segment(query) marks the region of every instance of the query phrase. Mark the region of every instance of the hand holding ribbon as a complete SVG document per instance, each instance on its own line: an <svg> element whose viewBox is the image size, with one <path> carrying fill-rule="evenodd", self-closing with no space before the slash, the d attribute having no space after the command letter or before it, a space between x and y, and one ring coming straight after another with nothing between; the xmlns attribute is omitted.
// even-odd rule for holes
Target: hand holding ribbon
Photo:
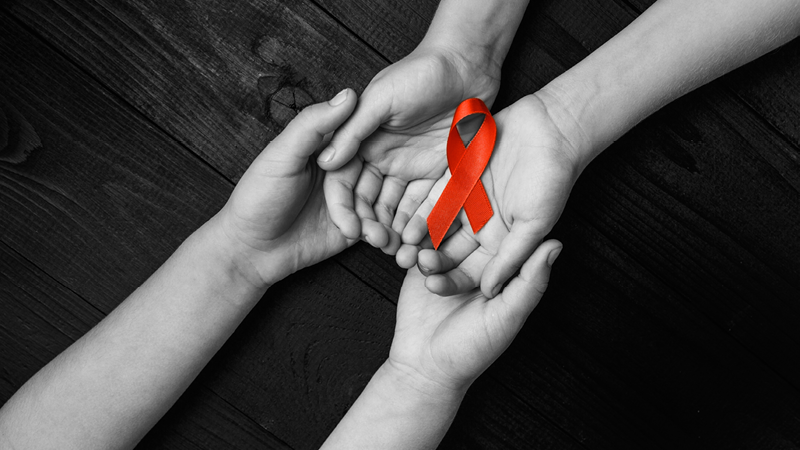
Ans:
<svg viewBox="0 0 800 450"><path fill-rule="evenodd" d="M437 182L426 200L422 202L402 232L403 245L397 253L397 262L402 267L409 268L416 264L426 277L426 288L442 296L466 292L479 286L486 297L494 297L541 243L559 218L573 185L579 174L579 164L570 142L563 135L556 119L550 116L548 108L537 95L529 95L494 115L497 129L495 149L480 179L494 213L477 234L472 230L473 218L461 212L450 229L451 234L443 240L436 251L432 250L432 242L425 239L428 234L427 220L450 179L449 172Z"/></svg>

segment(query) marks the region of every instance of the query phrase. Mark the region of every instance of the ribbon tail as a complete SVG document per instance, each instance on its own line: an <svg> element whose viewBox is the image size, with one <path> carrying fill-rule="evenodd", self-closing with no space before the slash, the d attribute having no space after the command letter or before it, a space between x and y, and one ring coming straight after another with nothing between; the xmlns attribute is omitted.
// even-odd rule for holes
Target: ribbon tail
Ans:
<svg viewBox="0 0 800 450"><path fill-rule="evenodd" d="M493 214L491 203L480 179L475 185L464 204L464 208L472 230L473 234L477 234L491 218Z"/></svg>

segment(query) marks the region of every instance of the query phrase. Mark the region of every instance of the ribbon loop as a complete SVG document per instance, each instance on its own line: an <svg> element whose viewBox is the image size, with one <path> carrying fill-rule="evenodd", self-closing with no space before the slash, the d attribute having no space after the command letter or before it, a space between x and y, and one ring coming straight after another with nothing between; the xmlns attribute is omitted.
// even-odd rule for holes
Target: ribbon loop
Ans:
<svg viewBox="0 0 800 450"><path fill-rule="evenodd" d="M463 206L474 234L486 224L494 213L480 177L489 161L494 148L497 133L496 124L484 102L476 98L471 98L462 102L455 111L447 142L447 158L451 176L442 194L432 210L427 220L428 229L435 249L439 247L447 231ZM466 148L456 126L462 119L475 114L483 114L485 118L478 131Z"/></svg>

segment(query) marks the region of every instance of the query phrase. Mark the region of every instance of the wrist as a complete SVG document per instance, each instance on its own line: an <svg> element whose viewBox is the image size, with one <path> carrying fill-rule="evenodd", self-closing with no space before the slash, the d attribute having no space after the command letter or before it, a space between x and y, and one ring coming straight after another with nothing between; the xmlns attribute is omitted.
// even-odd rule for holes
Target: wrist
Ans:
<svg viewBox="0 0 800 450"><path fill-rule="evenodd" d="M474 380L469 380L459 383L453 383L452 380L439 381L424 375L419 371L409 365L398 362L389 357L375 374L388 382L397 395L401 395L411 399L418 397L427 401L444 404L452 403L459 404Z"/></svg>
<svg viewBox="0 0 800 450"><path fill-rule="evenodd" d="M577 89L563 90L556 79L532 95L543 104L548 115L561 133L567 145L567 150L579 173L583 171L589 163L612 143L614 139L608 139L604 136L598 136L593 132L596 128L592 126L594 122L593 113L592 94Z"/></svg>
<svg viewBox="0 0 800 450"><path fill-rule="evenodd" d="M464 397L468 388L471 383L464 383L463 385L454 387L444 383L440 383L423 376L412 368L387 359L374 375L371 383L380 391L387 401L400 402L407 406L415 405L414 407L434 409L457 409Z"/></svg>
<svg viewBox="0 0 800 450"><path fill-rule="evenodd" d="M210 249L218 265L233 273L240 282L255 290L264 292L273 284L285 277L271 271L266 274L259 270L258 257L263 258L263 252L256 249L244 243L233 234L225 222L224 209L214 216L195 233L196 238L203 240Z"/></svg>
<svg viewBox="0 0 800 450"><path fill-rule="evenodd" d="M475 0L442 0L427 32L419 47L429 46L447 49L462 56L466 60L497 71L498 78L502 65L528 3L528 0L507 0L497 1Z"/></svg>
<svg viewBox="0 0 800 450"><path fill-rule="evenodd" d="M574 168L576 178L591 161L603 148L598 149L581 120L580 109L576 112L572 107L571 98L567 97L565 93L551 90L548 85L535 93L522 98L520 101L531 101L537 103L544 108L548 117L561 137L562 146L561 147L566 158Z"/></svg>

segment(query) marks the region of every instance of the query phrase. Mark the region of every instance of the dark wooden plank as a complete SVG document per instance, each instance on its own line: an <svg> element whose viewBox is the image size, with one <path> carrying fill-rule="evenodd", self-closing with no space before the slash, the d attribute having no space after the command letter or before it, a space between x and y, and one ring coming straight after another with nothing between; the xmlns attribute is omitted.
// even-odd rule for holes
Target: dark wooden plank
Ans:
<svg viewBox="0 0 800 450"><path fill-rule="evenodd" d="M747 250L790 284L768 282L765 287L768 293L777 287L779 295L757 295L762 287L745 290L752 298L746 302L754 310L772 319L772 324L796 342L800 342L795 323L800 316L797 309L785 303L784 298L796 296L797 284L791 282L800 278L800 241L783 236L797 236L797 183L798 166L791 145L759 124L760 119L741 105L728 100L727 94L718 88L719 81L690 96L688 100L672 105L636 133L642 140L637 145L655 149L669 160L643 168L658 186L687 205L733 240L744 244ZM587 45L589 50L604 42L595 35L586 31L591 25L613 31L621 28L633 18L623 7L615 10L608 5L587 1L552 2L546 13ZM728 117L739 117L735 128L719 118L720 110ZM730 276L720 267L721 278L742 279L730 265ZM640 151L632 154L639 164L651 156ZM590 8L587 16L570 13L579 7ZM771 229L781 230L780 236L764 236ZM786 378L797 379L798 372L785 373ZM711 100L699 108L694 104L707 98ZM750 260L745 254L733 260ZM765 345L759 351L768 351L773 346ZM764 141L764 136L773 134L771 141ZM709 258L709 267L713 271L714 260ZM723 319L718 325L725 328L727 322ZM722 249L727 243L717 241ZM678 164L677 171L670 164ZM654 134L657 139L647 139Z"/></svg>
<svg viewBox="0 0 800 450"><path fill-rule="evenodd" d="M394 62L406 56L423 38L433 16L438 2L417 0L399 0L372 2L364 2L325 0L313 0L329 14L334 17L350 30L352 30L372 48L389 61Z"/></svg>
<svg viewBox="0 0 800 450"><path fill-rule="evenodd" d="M599 384L596 395L607 396L614 407L652 415L663 415L666 420L648 421L652 439L665 443L667 448L754 448L753 442L764 439L765 448L777 448L783 443L797 445L800 438L798 398L786 382L730 341L726 334L682 304L681 296L660 281L656 275L643 270L617 239L611 240L591 225L578 220L570 237L573 242L591 250L565 255L574 272L554 278L551 287L561 302L539 311L543 326L561 330L548 337L562 350L551 357L561 359L560 355L572 355L563 363L578 378L589 378ZM580 273L585 282L576 287L562 288L575 278L571 273ZM593 358L601 364L586 364ZM627 447L636 448L635 443L627 442ZM571 401L580 402L582 398L571 397ZM577 358L583 352L591 357ZM524 392L525 384L519 383L520 390ZM778 430L770 435L765 429Z"/></svg>
<svg viewBox="0 0 800 450"><path fill-rule="evenodd" d="M27 2L10 5L10 11L105 85L152 120L230 179L237 180L252 159L304 105L329 98L344 87L362 88L385 62L314 6L304 2L272 1L151 2L132 4L114 1L95 2L78 6L67 2Z"/></svg>
<svg viewBox="0 0 800 450"><path fill-rule="evenodd" d="M99 316L109 311L150 274L189 233L223 204L233 185L199 160L1 13L0 25L10 32L0 37L0 58L9 62L0 68L3 81L0 94L30 125L42 142L22 163L0 162L0 180L4 188L0 197L1 243L31 262L30 267L16 264L2 287L37 268L61 286L60 291L77 293ZM328 375L309 365L321 377L336 377L336 391L313 390L286 391L297 372L313 362L301 358L291 361L279 360L257 401L274 406L276 419L290 419L291 428L278 429L275 418L261 421L266 430L281 438L277 441L303 444L309 435L318 440L326 431L322 428L311 433L297 426L309 409L295 409L294 405L309 403L315 416L334 422L362 379L348 375L350 368L337 364ZM4 398L62 348L69 344L93 322L70 318L81 311L78 307L47 295L51 285L43 285L44 293L34 293L44 309L69 310L70 314L52 314L39 320L28 317L16 328L4 328L0 347L14 349L2 354L2 364L14 381L4 386ZM326 292L300 286L282 295L280 288L270 292L268 302L291 304L295 294L310 305L303 313L305 326L291 328L290 339L314 341L318 328L336 314L353 315L334 302L323 302ZM238 432L227 425L225 414L248 418L231 410L218 410L214 404L197 409L198 415L213 410L218 417L192 417L185 419L209 427L207 433L237 433L230 442L239 442L252 426L243 426ZM49 354L24 340L26 334L56 335L61 320L74 327L69 335L60 338ZM378 338L338 325L327 329L324 339L343 342L368 342ZM214 363L202 376L204 386L217 393L234 375ZM258 364L261 353L237 352L234 343L219 355L224 360L244 358L238 365ZM274 330L249 328L256 336L237 334L236 342L273 337ZM380 296L376 305L365 305L355 296L353 308L394 308ZM382 324L371 312L364 319L385 333L391 333L391 324ZM344 295L362 284L356 280L346 285L337 285ZM291 316L260 317L291 325ZM384 334L380 341L388 349L388 337ZM239 395L253 397L250 387ZM370 359L371 369L381 359ZM333 260L329 265L343 271Z"/></svg>
<svg viewBox="0 0 800 450"><path fill-rule="evenodd" d="M733 343L718 336L730 322L734 338L766 347L773 345L776 359L795 339L774 333L761 320L769 311L751 311L748 296L760 296L762 286L774 293L798 292L792 281L791 253L769 241L766 251L758 248L766 226L787 224L786 218L773 222L774 211L754 220L751 213L760 211L757 195L746 196L742 205L715 204L721 197L712 196L749 174L754 193L764 194L759 177L764 176L778 195L769 200L774 205L789 196L798 176L789 146L751 115L742 115L721 96L706 100L713 108L694 111L700 125L676 120L684 111L660 116L613 151L630 148L623 157L607 160L602 173L584 184L583 194L576 192L560 229L571 230L583 250L570 259L569 252L558 262L562 277L551 284L555 300L581 298L557 318L569 333L559 334L553 325L537 340L525 331L506 358L487 373L525 401L511 408L511 423L519 425L528 417L543 415L589 447L633 446L650 436L672 432L671 425L681 425L676 441L688 447L697 446L687 437L694 432L706 446L740 448L775 445L782 440L796 443L796 403L791 389ZM551 2L540 5L548 14L531 14L538 25L519 34L503 76L515 92L531 92L586 53L583 41L565 32ZM746 143L761 143L729 167L716 161L690 142L698 132L704 142L715 139L717 130L722 129L725 143L739 149ZM351 252L340 259L361 280L372 276L362 259ZM488 408L486 418L468 401L461 412L476 415L460 427L469 429L500 414ZM383 296L393 293L392 270L382 268L375 285ZM496 383L477 384L472 397L502 397ZM792 314L780 317L791 298L779 297L772 312L776 321L791 322ZM503 436L514 436L513 430L502 430L474 446L502 446ZM586 275L586 285L559 291L556 286L574 284L574 273L582 274L591 269L598 273ZM534 375L548 360L567 368ZM535 317L546 324L552 314L545 302ZM539 345L545 350L534 360L522 349ZM645 431L616 437L617 431L644 425ZM696 189L707 189L702 200L688 201ZM606 34L608 29L593 23L591 33ZM601 21L616 20L616 14L602 12ZM252 395L242 382L236 396ZM703 405L703 415L690 415L695 405ZM698 350L693 347L709 338L713 344ZM382 38L376 33L369 43L377 48ZM702 321L707 313L716 319L715 325ZM396 49L378 50L390 55L404 46L395 43ZM675 335L681 336L681 346L668 342ZM754 161L755 175L743 169ZM577 210L586 212L569 225ZM677 264L660 255L678 256ZM652 132L665 143L646 138ZM735 296L731 305L724 304L727 295ZM718 345L726 356L714 357ZM782 372L793 373L790 360ZM249 372L241 378L259 380ZM568 24L580 23L581 18L567 20ZM314 348L311 340L300 347ZM613 306L611 315L601 306ZM592 264L576 264L587 258ZM750 389L765 384L769 389ZM593 399L585 393L598 391ZM637 326L622 334L631 323ZM756 155L769 163L757 162ZM720 259L724 267L714 267ZM737 401L740 390L745 398Z"/></svg>
<svg viewBox="0 0 800 450"><path fill-rule="evenodd" d="M320 445L357 397L370 378L387 356L393 330L395 308L379 294L365 285L334 261L329 260L294 275L274 286L252 312L204 372L204 376L217 392L265 428L280 430L279 436L294 448L314 448Z"/></svg>
<svg viewBox="0 0 800 450"><path fill-rule="evenodd" d="M287 450L292 448L268 432L228 402L207 388L195 383L177 403L140 443L136 448L144 450L157 449L266 449Z"/></svg>
<svg viewBox="0 0 800 450"><path fill-rule="evenodd" d="M144 280L177 246L183 239L221 207L232 188L230 184L140 117L120 111L122 105L89 79L28 34L3 15L4 32L0 54L5 63L0 68L3 80L0 95L28 121L43 144L21 163L2 163L0 175L4 188L0 200L3 209L12 213L0 215L4 241L69 288L81 293L94 306L106 313Z"/></svg>
<svg viewBox="0 0 800 450"><path fill-rule="evenodd" d="M586 448L580 441L570 436L548 417L531 408L519 393L504 387L498 388L498 383L491 377L483 376L474 383L463 403L451 427L438 448L443 449L581 449Z"/></svg>

